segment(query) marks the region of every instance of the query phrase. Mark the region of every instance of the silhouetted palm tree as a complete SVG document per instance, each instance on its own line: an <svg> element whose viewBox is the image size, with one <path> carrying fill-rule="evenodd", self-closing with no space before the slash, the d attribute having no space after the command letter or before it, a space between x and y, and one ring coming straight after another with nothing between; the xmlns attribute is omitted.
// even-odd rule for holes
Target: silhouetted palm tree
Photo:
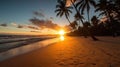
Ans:
<svg viewBox="0 0 120 67"><path fill-rule="evenodd" d="M58 4L56 6L55 14L56 13L58 14L55 16L60 16L61 18L64 14L66 18L70 24L71 24L71 23L68 17L69 17L69 14L73 12L69 9L72 9L72 7L66 7L66 0L58 0Z"/></svg>
<svg viewBox="0 0 120 67"><path fill-rule="evenodd" d="M90 26L91 26L89 22L85 21L87 22L84 22L83 29L83 33L85 37L86 39L89 34L90 36Z"/></svg>
<svg viewBox="0 0 120 67"><path fill-rule="evenodd" d="M87 11L88 19L88 21L90 21L89 16L90 7L91 5L95 7L96 4L94 0L80 0L76 5L77 8L78 6L79 10L80 12L81 10L82 15L86 8Z"/></svg>
<svg viewBox="0 0 120 67"><path fill-rule="evenodd" d="M112 4L112 1L104 0L100 0L98 4L97 3L95 12L100 11L102 12L98 15L106 15L109 19L109 21L112 21L112 16L111 15L113 12L114 9L115 11L114 4Z"/></svg>
<svg viewBox="0 0 120 67"><path fill-rule="evenodd" d="M96 16L93 16L91 19L92 25L95 27L99 26L98 25L99 20L98 19Z"/></svg>
<svg viewBox="0 0 120 67"><path fill-rule="evenodd" d="M109 22L107 24L107 29L108 27L111 32L109 33L112 33L113 37L115 33L116 33L115 28L114 24L115 26L115 18L111 15L115 12L116 12L118 13L118 15L120 14L116 11L120 10L119 9L116 5L116 3L114 1L110 0L100 0L98 4L96 6L96 11L101 11L100 15L106 15L109 20ZM119 2L117 0L115 1Z"/></svg>
<svg viewBox="0 0 120 67"><path fill-rule="evenodd" d="M95 16L94 15L91 19L91 31L92 29L91 33L93 33L95 35L99 34L99 28L98 30L99 23L98 25L99 21L98 18Z"/></svg>
<svg viewBox="0 0 120 67"><path fill-rule="evenodd" d="M74 19L81 21L83 23L81 24L85 24L83 22L84 16L83 18L82 13L81 15L75 4L76 0L72 1L74 0L70 0L72 4L75 9L76 13L74 17L76 18Z"/></svg>
<svg viewBox="0 0 120 67"><path fill-rule="evenodd" d="M108 4L107 0L100 0L98 4L97 3L95 12L101 11L100 15L104 15L103 14L107 15L106 9L107 7L107 2Z"/></svg>
<svg viewBox="0 0 120 67"><path fill-rule="evenodd" d="M90 11L90 6L94 6L95 8L96 4L94 0L80 0L79 2L77 2L76 6L79 9L79 11L81 11L82 15L85 10L87 10L87 15L88 15L88 22L85 23L85 22L83 26L84 26L84 31L86 31L86 33L84 34L89 33L91 37L93 40L99 40L97 38L95 38L94 34L91 32L92 30L90 28L91 28L91 26L89 22L90 22L90 19L89 19L89 11ZM88 24L89 23L89 24Z"/></svg>
<svg viewBox="0 0 120 67"><path fill-rule="evenodd" d="M76 30L78 25L77 21L75 21L77 20L73 21L70 25L74 30Z"/></svg>
<svg viewBox="0 0 120 67"><path fill-rule="evenodd" d="M80 22L81 20L82 24L84 24L83 21L84 17L81 15L79 15L81 14L77 12L74 16L75 20L79 21L79 25L80 27Z"/></svg>
<svg viewBox="0 0 120 67"><path fill-rule="evenodd" d="M120 0L113 0L115 5L115 12L117 13L117 17L119 21L120 19Z"/></svg>

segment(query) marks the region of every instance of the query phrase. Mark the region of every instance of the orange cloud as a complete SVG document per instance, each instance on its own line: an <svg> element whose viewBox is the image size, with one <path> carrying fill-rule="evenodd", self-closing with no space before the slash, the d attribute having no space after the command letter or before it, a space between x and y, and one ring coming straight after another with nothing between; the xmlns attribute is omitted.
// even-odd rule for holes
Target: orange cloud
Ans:
<svg viewBox="0 0 120 67"><path fill-rule="evenodd" d="M76 1L74 0L67 0L66 5L68 7L72 5L71 1L74 2Z"/></svg>
<svg viewBox="0 0 120 67"><path fill-rule="evenodd" d="M36 26L42 29L49 28L50 29L57 30L62 27L60 27L60 26L54 23L50 20L42 20L35 18L31 19L30 18L31 23Z"/></svg>

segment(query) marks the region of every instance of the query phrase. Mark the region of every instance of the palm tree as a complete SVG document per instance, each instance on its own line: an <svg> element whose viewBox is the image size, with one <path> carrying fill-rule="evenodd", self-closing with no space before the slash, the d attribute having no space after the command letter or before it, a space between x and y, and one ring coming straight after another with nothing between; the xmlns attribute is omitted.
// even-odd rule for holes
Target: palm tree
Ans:
<svg viewBox="0 0 120 67"><path fill-rule="evenodd" d="M114 4L112 4L112 1L104 0L100 0L98 4L97 3L95 12L101 11L101 14L100 12L99 16L102 15L106 15L109 19L109 21L112 21L112 16L111 15L115 9L114 6Z"/></svg>
<svg viewBox="0 0 120 67"><path fill-rule="evenodd" d="M115 3L114 5L113 1L109 0L110 1L106 0L100 0L98 4L96 6L96 10L94 11L98 12L96 11L101 11L100 15L106 15L108 19L108 24L107 22L108 26L106 27L108 27L114 37L115 30L114 29L114 20L115 20L113 16L112 17L112 12L113 14L115 10L116 12Z"/></svg>
<svg viewBox="0 0 120 67"><path fill-rule="evenodd" d="M91 19L91 31L92 29L91 34L92 32L95 36L96 35L100 34L99 30L98 26L99 28L99 24L97 23L99 23L99 19L95 16L94 15Z"/></svg>
<svg viewBox="0 0 120 67"><path fill-rule="evenodd" d="M57 13L56 17L57 16L63 17L61 16L65 15L66 18L71 25L71 23L69 19L69 14L72 13L71 9L73 8L69 6L70 7L66 7L66 0L58 0L58 5L56 5L56 8L55 13Z"/></svg>
<svg viewBox="0 0 120 67"><path fill-rule="evenodd" d="M99 20L98 19L96 16L93 16L91 19L92 25L95 27L99 26L98 25Z"/></svg>
<svg viewBox="0 0 120 67"><path fill-rule="evenodd" d="M75 20L69 25L75 30L76 30L78 25L77 21Z"/></svg>
<svg viewBox="0 0 120 67"><path fill-rule="evenodd" d="M84 16L83 18L82 13L81 15L75 4L76 0L72 1L74 0L70 0L72 4L75 9L76 12L75 16L74 16L76 20L79 20L83 23L81 24L85 24L83 22Z"/></svg>
<svg viewBox="0 0 120 67"><path fill-rule="evenodd" d="M80 22L81 20L82 24L84 24L83 21L84 17L81 15L79 15L81 14L77 12L74 16L75 20L79 21L79 25L80 27Z"/></svg>
<svg viewBox="0 0 120 67"><path fill-rule="evenodd" d="M77 8L78 6L79 10L80 12L81 10L82 15L86 8L87 11L88 19L88 21L90 21L89 17L89 13L91 5L95 7L96 4L94 0L80 0L76 5Z"/></svg>
<svg viewBox="0 0 120 67"><path fill-rule="evenodd" d="M91 28L91 26L89 22L90 22L90 19L89 19L89 11L90 11L90 8L91 6L94 6L95 8L96 4L94 0L80 0L79 2L77 2L77 4L76 4L76 8L78 8L80 12L83 14L84 11L87 10L87 15L88 15L88 22L87 21L83 25L84 26L84 29L86 32L89 33L92 39L96 41L96 40L99 40L93 35L93 33L91 32L92 31L92 29L88 29ZM89 23L89 24L88 24Z"/></svg>
<svg viewBox="0 0 120 67"><path fill-rule="evenodd" d="M115 11L117 14L118 22L120 19L120 1L118 0L113 0L115 5Z"/></svg>

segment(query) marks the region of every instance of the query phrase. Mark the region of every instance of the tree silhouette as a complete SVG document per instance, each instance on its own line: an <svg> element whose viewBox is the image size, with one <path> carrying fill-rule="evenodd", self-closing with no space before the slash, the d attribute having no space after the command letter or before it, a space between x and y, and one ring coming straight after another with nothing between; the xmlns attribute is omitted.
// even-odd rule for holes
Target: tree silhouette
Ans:
<svg viewBox="0 0 120 67"><path fill-rule="evenodd" d="M98 25L99 20L98 20L96 16L94 16L91 18L91 22L94 27L97 27Z"/></svg>
<svg viewBox="0 0 120 67"><path fill-rule="evenodd" d="M83 22L83 16L82 15L84 10L85 10L85 7L87 9L87 13L88 13L88 21L89 21L89 10L90 10L90 5L92 5L95 6L96 4L94 0L81 0L81 1L77 2L77 4L75 4L76 0L74 2L72 0L70 0L74 8L75 8L76 12L75 16L74 16L76 20L80 20L82 23L83 24L83 32L84 32L84 36L87 37L87 33L90 33L90 35L92 37L93 40L98 40L97 38L95 38L91 32L88 27L85 26L87 23L85 23ZM82 14L80 14L80 9ZM77 9L78 6L79 10ZM81 9L81 8L83 8ZM87 7L87 8L86 7ZM79 27L78 27L79 28Z"/></svg>
<svg viewBox="0 0 120 67"><path fill-rule="evenodd" d="M100 0L98 4L97 3L95 12L101 11L102 12L98 15L106 15L109 19L109 21L112 21L112 17L111 14L113 13L114 7L114 3L113 5L112 1L104 0Z"/></svg>
<svg viewBox="0 0 120 67"><path fill-rule="evenodd" d="M70 0L72 4L75 9L76 13L75 16L74 16L76 20L78 20L82 22L82 24L84 24L83 21L84 18L77 8L75 4L76 0L74 0L74 2L71 0Z"/></svg>
<svg viewBox="0 0 120 67"><path fill-rule="evenodd" d="M79 0L81 1L77 2L76 7L80 8L79 9L80 12L81 10L82 15L84 11L87 10L88 20L89 21L90 21L89 17L89 13L91 5L95 7L96 4L94 0Z"/></svg>
<svg viewBox="0 0 120 67"><path fill-rule="evenodd" d="M108 22L107 22L107 28L109 28L110 32L114 36L116 32L115 30L116 30L115 24L116 25L116 20L115 17L113 15L115 15L115 13L117 13L117 17L119 22L119 19L120 19L119 16L120 16L120 13L119 12L120 12L120 8L118 6L120 6L120 5L118 5L118 3L120 4L120 2L118 0L114 0L114 1L113 0L100 0L99 3L96 5L96 10L95 10L96 13L97 11L101 11L100 15L104 15L107 16L108 19ZM118 2L118 3L117 3Z"/></svg>
<svg viewBox="0 0 120 67"><path fill-rule="evenodd" d="M66 0L59 0L57 1L58 3L56 6L55 14L56 13L58 14L55 16L58 16L62 17L64 14L66 18L71 25L71 23L69 19L69 14L73 12L69 9L72 9L72 7L66 7Z"/></svg>
<svg viewBox="0 0 120 67"><path fill-rule="evenodd" d="M78 21L79 21L79 25L80 27L80 23L81 21L83 25L84 24L83 21L84 17L79 13L78 12L74 15L74 19Z"/></svg>

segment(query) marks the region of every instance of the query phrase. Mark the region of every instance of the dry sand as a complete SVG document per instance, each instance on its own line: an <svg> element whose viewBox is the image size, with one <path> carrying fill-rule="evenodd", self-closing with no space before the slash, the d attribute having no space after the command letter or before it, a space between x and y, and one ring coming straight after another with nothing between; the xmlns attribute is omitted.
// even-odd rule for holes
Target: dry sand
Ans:
<svg viewBox="0 0 120 67"><path fill-rule="evenodd" d="M77 37L65 37L65 40L48 46L31 52L21 55L15 57L4 61L0 62L0 67L120 67L120 37L115 38L111 37L99 37L100 41L94 41L89 38Z"/></svg>

